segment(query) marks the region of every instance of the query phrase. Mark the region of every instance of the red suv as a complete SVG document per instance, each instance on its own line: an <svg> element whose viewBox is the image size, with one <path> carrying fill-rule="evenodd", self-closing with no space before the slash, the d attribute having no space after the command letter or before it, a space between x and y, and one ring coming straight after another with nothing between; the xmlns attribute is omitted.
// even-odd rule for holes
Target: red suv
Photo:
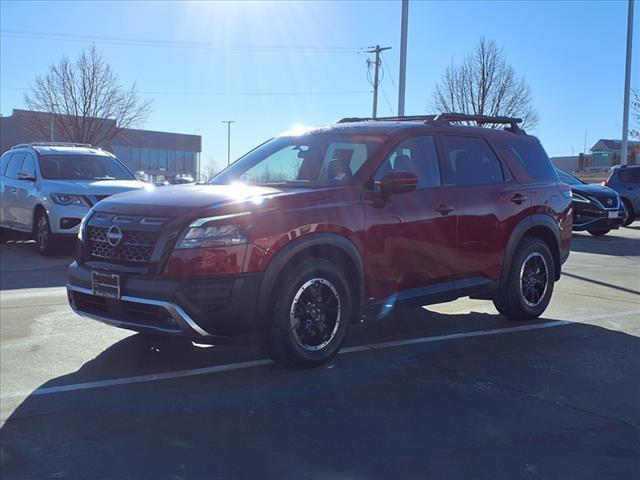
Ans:
<svg viewBox="0 0 640 480"><path fill-rule="evenodd" d="M79 314L134 331L183 337L207 343L249 332L264 332L271 357L290 363L313 365L325 362L338 352L350 325L405 301L420 305L452 300L464 296L492 300L500 313L512 319L536 318L546 309L571 243L571 187L560 182L541 144L518 127L519 119L448 114L436 116L341 120L335 125L283 134L255 148L206 184L173 186L112 196L96 204L81 224L76 261L69 267L68 296L72 308ZM505 129L463 126L469 122Z"/></svg>

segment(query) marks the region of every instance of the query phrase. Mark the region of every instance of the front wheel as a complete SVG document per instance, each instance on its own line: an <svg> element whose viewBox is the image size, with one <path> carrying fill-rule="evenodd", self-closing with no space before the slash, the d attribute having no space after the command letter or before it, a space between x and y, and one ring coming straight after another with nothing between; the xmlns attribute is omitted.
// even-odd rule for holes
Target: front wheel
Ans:
<svg viewBox="0 0 640 480"><path fill-rule="evenodd" d="M273 316L269 336L270 355L275 359L291 365L314 366L327 362L337 354L343 342L353 315L354 301L347 277L340 267L327 260L310 258L304 261L288 273L282 282L280 292L274 300L272 311Z"/></svg>
<svg viewBox="0 0 640 480"><path fill-rule="evenodd" d="M531 237L523 240L518 247L513 257L507 276L499 292L493 302L497 310L503 315L512 320L525 320L539 317L546 310L552 295L555 278L555 269L552 255L546 243L540 239Z"/></svg>
<svg viewBox="0 0 640 480"><path fill-rule="evenodd" d="M607 229L608 230L588 230L589 233L594 236L601 236L605 235L611 231Z"/></svg>
<svg viewBox="0 0 640 480"><path fill-rule="evenodd" d="M37 214L35 223L34 234L39 253L44 256L52 255L55 251L56 243L56 237L52 234L48 217L44 211L40 210Z"/></svg>
<svg viewBox="0 0 640 480"><path fill-rule="evenodd" d="M626 227L627 226L631 224L634 220L635 213L633 209L633 207L630 201L626 199L622 199L625 209L625 214L622 225Z"/></svg>

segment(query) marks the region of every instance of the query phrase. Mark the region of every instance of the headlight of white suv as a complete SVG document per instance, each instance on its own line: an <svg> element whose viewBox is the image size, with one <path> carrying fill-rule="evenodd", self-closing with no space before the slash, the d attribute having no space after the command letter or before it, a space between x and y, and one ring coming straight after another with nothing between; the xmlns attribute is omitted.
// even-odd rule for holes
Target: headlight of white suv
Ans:
<svg viewBox="0 0 640 480"><path fill-rule="evenodd" d="M59 193L53 193L49 195L55 204L67 206L72 205L91 207L89 204L82 195L67 194Z"/></svg>
<svg viewBox="0 0 640 480"><path fill-rule="evenodd" d="M203 218L193 221L179 239L176 245L176 249L204 248L209 247L222 247L246 244L248 237L248 226L244 224L219 224L220 221L242 216L248 215L252 212L242 212L242 213Z"/></svg>

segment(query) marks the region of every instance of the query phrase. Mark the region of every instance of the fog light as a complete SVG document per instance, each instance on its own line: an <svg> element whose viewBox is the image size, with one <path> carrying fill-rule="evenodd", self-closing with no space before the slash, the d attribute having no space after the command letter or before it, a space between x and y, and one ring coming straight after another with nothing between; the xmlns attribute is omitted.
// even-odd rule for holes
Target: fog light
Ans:
<svg viewBox="0 0 640 480"><path fill-rule="evenodd" d="M60 219L60 228L63 229L70 229L78 225L81 221L81 219L77 218L76 218L65 217Z"/></svg>

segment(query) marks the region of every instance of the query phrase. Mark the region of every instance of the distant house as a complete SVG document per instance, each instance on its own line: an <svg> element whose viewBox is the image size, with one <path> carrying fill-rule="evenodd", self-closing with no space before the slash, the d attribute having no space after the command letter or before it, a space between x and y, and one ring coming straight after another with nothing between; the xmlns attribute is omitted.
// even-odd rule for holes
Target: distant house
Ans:
<svg viewBox="0 0 640 480"><path fill-rule="evenodd" d="M134 172L143 171L151 181L159 181L187 176L198 178L200 168L201 136L196 135L133 129L123 129L107 144L96 145L112 152ZM54 120L51 113L14 109L12 116L0 117L0 154L17 144L42 141L49 141L53 138L57 141L69 141ZM51 127L47 133L34 128L37 121ZM95 119L107 128L116 121L109 119Z"/></svg>
<svg viewBox="0 0 640 480"><path fill-rule="evenodd" d="M600 139L590 148L590 154L581 154L574 156L552 157L551 160L556 167L569 172L575 171L596 170L605 170L610 168L611 166L620 164L622 156L622 140ZM640 160L640 141L630 141L629 142L628 164L637 164Z"/></svg>
<svg viewBox="0 0 640 480"><path fill-rule="evenodd" d="M600 139L591 148L591 161L589 167L594 168L608 168L611 166L620 164L622 155L622 140ZM640 156L640 141L629 141L629 154L628 163L632 164L636 163L636 159Z"/></svg>

